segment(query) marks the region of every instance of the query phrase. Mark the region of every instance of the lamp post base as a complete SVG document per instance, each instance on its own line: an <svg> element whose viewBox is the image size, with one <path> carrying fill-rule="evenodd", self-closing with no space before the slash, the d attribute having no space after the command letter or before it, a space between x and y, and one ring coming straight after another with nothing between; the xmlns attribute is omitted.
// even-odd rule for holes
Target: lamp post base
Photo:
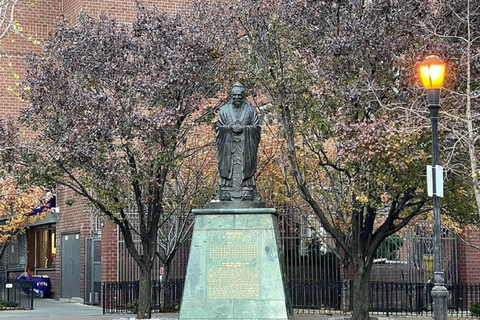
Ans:
<svg viewBox="0 0 480 320"><path fill-rule="evenodd" d="M444 285L442 284L436 283L433 288L431 292L431 294L433 298L433 304L434 320L447 320L447 303L448 291Z"/></svg>

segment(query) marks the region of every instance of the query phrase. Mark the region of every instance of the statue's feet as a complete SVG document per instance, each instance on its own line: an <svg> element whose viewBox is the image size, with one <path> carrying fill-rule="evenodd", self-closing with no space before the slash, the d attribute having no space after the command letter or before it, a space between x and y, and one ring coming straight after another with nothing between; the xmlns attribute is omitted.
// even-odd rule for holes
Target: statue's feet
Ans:
<svg viewBox="0 0 480 320"><path fill-rule="evenodd" d="M226 191L219 191L220 195L219 196L219 200L222 201L232 201L232 197L230 192Z"/></svg>
<svg viewBox="0 0 480 320"><path fill-rule="evenodd" d="M248 186L242 187L238 190L235 190L231 187L220 186L218 190L217 200L222 201L246 201L261 202L261 201L257 194L255 186Z"/></svg>

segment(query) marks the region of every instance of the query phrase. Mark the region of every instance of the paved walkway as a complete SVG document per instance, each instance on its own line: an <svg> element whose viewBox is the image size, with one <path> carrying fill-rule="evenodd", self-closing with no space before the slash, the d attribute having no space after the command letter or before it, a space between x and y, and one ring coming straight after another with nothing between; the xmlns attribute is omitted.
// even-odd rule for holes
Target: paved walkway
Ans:
<svg viewBox="0 0 480 320"><path fill-rule="evenodd" d="M69 303L56 301L52 299L34 299L34 310L0 311L0 319L10 319L14 320L23 319L46 320L126 320L135 319L129 315L104 315L101 307L95 306L91 306L78 303ZM339 315L327 315L308 314L304 315L295 315L293 320L327 320L331 318L341 316ZM168 320L177 319L178 314L156 314L153 318L157 320ZM381 318L390 320L397 319L431 320L431 317L419 317L415 316L407 317L400 317L396 316L392 318Z"/></svg>
<svg viewBox="0 0 480 320"><path fill-rule="evenodd" d="M52 299L34 299L34 310L1 311L0 312L0 319L24 319L73 320L83 320L90 319L94 320L101 319L115 319L119 317L118 315L103 316L102 312L102 308L93 306L85 305L77 303L67 303L56 301Z"/></svg>

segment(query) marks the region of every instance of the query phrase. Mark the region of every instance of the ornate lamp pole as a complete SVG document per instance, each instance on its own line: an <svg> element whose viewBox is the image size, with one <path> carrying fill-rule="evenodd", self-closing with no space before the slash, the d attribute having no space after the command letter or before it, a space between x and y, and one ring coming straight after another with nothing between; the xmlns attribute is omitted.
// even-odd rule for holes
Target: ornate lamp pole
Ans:
<svg viewBox="0 0 480 320"><path fill-rule="evenodd" d="M444 277L442 263L442 245L441 232L440 209L440 199L443 195L443 181L439 181L443 175L441 171L442 167L438 166L438 116L440 105L440 90L443 83L445 71L445 64L438 56L430 55L420 64L419 68L421 81L427 92L428 105L432 129L432 169L431 176L427 171L427 177L432 177L431 181L428 181L429 186L432 186L431 194L433 198L434 228L434 286L431 293L433 298L434 320L447 320L447 300L448 292L444 285Z"/></svg>

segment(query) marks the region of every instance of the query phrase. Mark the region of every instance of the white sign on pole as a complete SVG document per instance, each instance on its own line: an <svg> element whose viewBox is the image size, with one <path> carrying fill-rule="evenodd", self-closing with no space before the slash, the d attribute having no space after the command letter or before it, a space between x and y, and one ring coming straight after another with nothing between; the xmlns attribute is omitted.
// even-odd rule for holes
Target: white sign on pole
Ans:
<svg viewBox="0 0 480 320"><path fill-rule="evenodd" d="M436 167L436 193L438 197L442 197L444 196L443 183L443 167L438 165Z"/></svg>
<svg viewBox="0 0 480 320"><path fill-rule="evenodd" d="M427 190L428 196L432 197L433 195L433 169L431 165L427 165L427 171L426 169L427 179Z"/></svg>
<svg viewBox="0 0 480 320"><path fill-rule="evenodd" d="M438 165L435 168L435 180L436 184L435 187L435 192L438 197L442 197L444 196L443 183L443 167ZM433 168L431 165L427 165L427 190L428 196L433 196Z"/></svg>

